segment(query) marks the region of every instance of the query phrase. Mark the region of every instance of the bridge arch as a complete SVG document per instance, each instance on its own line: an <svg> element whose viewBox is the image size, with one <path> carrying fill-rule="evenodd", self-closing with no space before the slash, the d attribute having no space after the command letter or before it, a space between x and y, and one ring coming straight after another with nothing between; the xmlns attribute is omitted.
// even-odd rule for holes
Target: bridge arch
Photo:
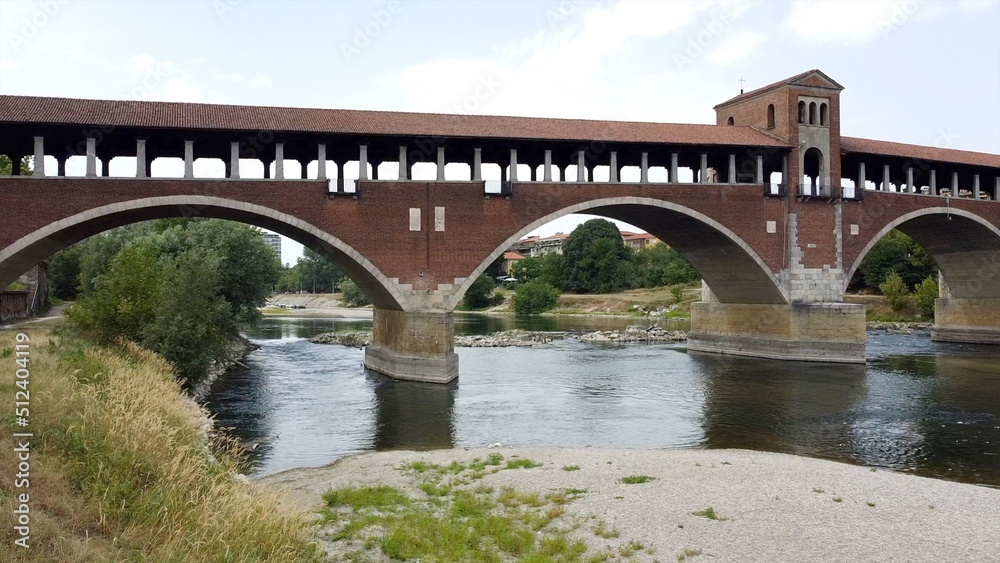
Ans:
<svg viewBox="0 0 1000 563"><path fill-rule="evenodd" d="M493 251L456 290L447 303L448 308L456 307L474 281L509 247L532 231L550 222L570 214L585 213L623 221L649 232L681 253L699 273L722 303L777 304L789 304L787 292L777 277L753 248L733 231L706 215L685 206L661 199L630 196L597 199L575 204L539 218L519 230L504 241L503 245Z"/></svg>
<svg viewBox="0 0 1000 563"><path fill-rule="evenodd" d="M268 229L300 242L332 260L366 292L375 306L382 309L403 310L407 304L407 296L373 264L349 245L319 228L295 217L270 208L250 203L212 196L175 195L137 199L101 206L67 217L22 237L6 248L0 249L0 287L5 287L22 273L53 254L81 240L116 227L148 220L176 217L200 217L233 220Z"/></svg>
<svg viewBox="0 0 1000 563"><path fill-rule="evenodd" d="M933 207L910 212L891 221L869 240L857 257L845 276L844 290L864 259L877 242L892 230L897 229L914 239L936 261L950 292L951 297L966 299L995 299L999 297L995 281L1000 278L1000 229L976 214L960 209L948 207Z"/></svg>

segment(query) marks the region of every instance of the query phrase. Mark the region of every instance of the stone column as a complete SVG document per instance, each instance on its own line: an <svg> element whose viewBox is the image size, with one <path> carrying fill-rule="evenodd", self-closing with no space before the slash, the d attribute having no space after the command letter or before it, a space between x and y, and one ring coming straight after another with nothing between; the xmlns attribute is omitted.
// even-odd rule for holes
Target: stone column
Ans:
<svg viewBox="0 0 1000 563"><path fill-rule="evenodd" d="M913 166L906 167L906 186L904 192L911 193L915 191L914 181L913 176Z"/></svg>
<svg viewBox="0 0 1000 563"><path fill-rule="evenodd" d="M930 170L929 187L930 194L936 196L940 194L937 187L936 178L936 170L932 169Z"/></svg>
<svg viewBox="0 0 1000 563"><path fill-rule="evenodd" d="M995 182L994 193L993 195L994 201L1000 201L1000 176L999 176L995 178Z"/></svg>
<svg viewBox="0 0 1000 563"><path fill-rule="evenodd" d="M194 178L193 169L193 164L194 160L193 151L193 140L184 140L184 178Z"/></svg>
<svg viewBox="0 0 1000 563"><path fill-rule="evenodd" d="M840 303L753 304L718 303L702 301L691 304L691 323L688 335L688 350L725 354L801 361L863 364L865 360L866 327L864 305Z"/></svg>
<svg viewBox="0 0 1000 563"><path fill-rule="evenodd" d="M939 341L984 344L1000 345L1000 299L966 298L947 297L935 299L935 322L932 332L932 340Z"/></svg>
<svg viewBox="0 0 1000 563"><path fill-rule="evenodd" d="M756 164L755 183L763 185L764 183L763 155L759 154L756 157Z"/></svg>
<svg viewBox="0 0 1000 563"><path fill-rule="evenodd" d="M673 183L678 183L678 153L672 151L668 173L668 182Z"/></svg>
<svg viewBox="0 0 1000 563"><path fill-rule="evenodd" d="M886 192L890 191L890 165L884 165L883 170L882 191L886 191Z"/></svg>
<svg viewBox="0 0 1000 563"><path fill-rule="evenodd" d="M973 184L973 199L978 200L980 196L980 178L979 174L975 174Z"/></svg>
<svg viewBox="0 0 1000 563"><path fill-rule="evenodd" d="M616 151L610 151L609 176L609 182L613 183L617 183L619 181L618 174L617 155Z"/></svg>
<svg viewBox="0 0 1000 563"><path fill-rule="evenodd" d="M736 183L736 155L731 153L729 156L728 177L728 183L732 184Z"/></svg>
<svg viewBox="0 0 1000 563"><path fill-rule="evenodd" d="M641 152L640 165L640 183L648 183L648 152L644 151Z"/></svg>
<svg viewBox="0 0 1000 563"><path fill-rule="evenodd" d="M706 183L708 171L707 159L708 155L703 152L700 156L700 162L699 183Z"/></svg>
<svg viewBox="0 0 1000 563"><path fill-rule="evenodd" d="M482 174L481 170L482 166L482 154L481 156L482 148L474 148L474 156L472 170L472 181L477 182L482 181Z"/></svg>
<svg viewBox="0 0 1000 563"><path fill-rule="evenodd" d="M239 159L240 155L240 141L231 141L230 146L230 173L229 177L235 179L240 179L240 163Z"/></svg>
<svg viewBox="0 0 1000 563"><path fill-rule="evenodd" d="M327 180L327 172L326 167L327 167L326 144L324 143L318 143L317 148L317 180ZM342 174L338 172L338 179L342 178Z"/></svg>
<svg viewBox="0 0 1000 563"><path fill-rule="evenodd" d="M512 182L518 182L517 173L517 149L511 147L510 152L510 161L509 168L510 166L509 179Z"/></svg>
<svg viewBox="0 0 1000 563"><path fill-rule="evenodd" d="M410 180L409 171L409 167L407 149L405 145L401 145L399 148L398 180Z"/></svg>
<svg viewBox="0 0 1000 563"><path fill-rule="evenodd" d="M784 185L786 194L790 188L789 183L789 157L787 154L783 156L782 165L782 184Z"/></svg>
<svg viewBox="0 0 1000 563"><path fill-rule="evenodd" d="M437 149L437 160L436 164L437 168L437 181L445 181L445 151L444 147L439 146Z"/></svg>
<svg viewBox="0 0 1000 563"><path fill-rule="evenodd" d="M408 312L375 308L374 313L372 343L366 348L364 363L366 368L398 379L438 383L449 383L458 377L458 357L454 350L454 320L452 312L436 311L424 311Z"/></svg>
<svg viewBox="0 0 1000 563"><path fill-rule="evenodd" d="M585 155L583 150L577 150L577 182L582 183L586 182L586 174Z"/></svg>
<svg viewBox="0 0 1000 563"><path fill-rule="evenodd" d="M45 161L44 136L34 136L34 170L33 172L35 176L45 176ZM12 162L12 167L20 171L20 161ZM89 140L88 142L88 150L89 148Z"/></svg>
<svg viewBox="0 0 1000 563"><path fill-rule="evenodd" d="M952 172L951 193L951 197L960 197L959 192L959 181L957 172Z"/></svg>
<svg viewBox="0 0 1000 563"><path fill-rule="evenodd" d="M136 139L136 178L142 178L146 177L146 139Z"/></svg>
<svg viewBox="0 0 1000 563"><path fill-rule="evenodd" d="M275 142L275 179L280 180L284 180L284 159L283 142Z"/></svg>
<svg viewBox="0 0 1000 563"><path fill-rule="evenodd" d="M549 148L544 151L544 157L543 182L552 182L552 152Z"/></svg>
<svg viewBox="0 0 1000 563"><path fill-rule="evenodd" d="M359 180L368 180L368 166L367 149L367 145L360 145L359 150Z"/></svg>
<svg viewBox="0 0 1000 563"><path fill-rule="evenodd" d="M86 177L96 177L97 173L96 166L96 139L94 138L88 137L86 141L86 152L87 150L86 159L87 159L86 166Z"/></svg>

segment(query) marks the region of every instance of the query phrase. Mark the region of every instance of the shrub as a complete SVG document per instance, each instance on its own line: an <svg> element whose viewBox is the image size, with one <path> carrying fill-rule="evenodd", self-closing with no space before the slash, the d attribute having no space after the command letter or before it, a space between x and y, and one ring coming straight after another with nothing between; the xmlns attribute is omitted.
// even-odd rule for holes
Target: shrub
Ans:
<svg viewBox="0 0 1000 563"><path fill-rule="evenodd" d="M514 311L520 314L536 314L544 312L554 306L560 294L559 290L555 287L547 283L538 281L521 284L518 288L514 296Z"/></svg>
<svg viewBox="0 0 1000 563"><path fill-rule="evenodd" d="M489 307L493 301L491 294L495 286L493 279L487 275L483 274L478 277L469 288L464 296L463 303L467 309L479 309Z"/></svg>
<svg viewBox="0 0 1000 563"><path fill-rule="evenodd" d="M899 274L894 271L891 271L884 282L878 286L885 296L892 310L897 312L903 310L907 305L910 299L909 292L905 283Z"/></svg>
<svg viewBox="0 0 1000 563"><path fill-rule="evenodd" d="M929 276L917 286L915 292L915 300L918 307L922 313L929 316L934 314L935 299L939 296L939 287L937 281L933 277Z"/></svg>
<svg viewBox="0 0 1000 563"><path fill-rule="evenodd" d="M341 282L342 299L345 305L354 307L368 305L372 303L365 292L359 288L353 280L348 279Z"/></svg>

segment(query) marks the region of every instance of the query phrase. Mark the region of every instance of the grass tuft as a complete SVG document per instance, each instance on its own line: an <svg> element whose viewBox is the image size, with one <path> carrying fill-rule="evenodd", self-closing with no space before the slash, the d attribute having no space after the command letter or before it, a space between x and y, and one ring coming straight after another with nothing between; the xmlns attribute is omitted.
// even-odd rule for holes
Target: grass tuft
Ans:
<svg viewBox="0 0 1000 563"><path fill-rule="evenodd" d="M645 475L632 475L620 479L619 482L623 484L641 484L646 483L652 481L656 479L656 477Z"/></svg>
<svg viewBox="0 0 1000 563"><path fill-rule="evenodd" d="M697 516L701 516L706 518L710 520L715 520L722 521L726 519L721 517L716 513L713 507L711 506L701 511L691 513Z"/></svg>

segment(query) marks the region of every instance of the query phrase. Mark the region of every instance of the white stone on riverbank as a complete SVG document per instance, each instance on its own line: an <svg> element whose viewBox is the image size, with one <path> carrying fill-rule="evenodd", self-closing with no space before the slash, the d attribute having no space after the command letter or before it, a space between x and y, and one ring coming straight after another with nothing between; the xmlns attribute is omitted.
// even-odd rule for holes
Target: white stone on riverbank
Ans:
<svg viewBox="0 0 1000 563"><path fill-rule="evenodd" d="M942 481L797 456L735 450L510 449L484 449L420 452L398 451L366 454L345 458L327 467L291 470L257 480L277 490L286 502L310 512L320 509L322 491L352 485L388 484L419 495L413 478L398 470L402 464L422 460L447 466L451 461L467 462L499 451L506 459L527 458L544 464L538 468L501 471L469 484L541 493L571 489L587 491L566 506L567 512L559 521L584 523L572 534L592 546L592 552L636 540L654 551L638 551L630 561L674 561L687 552L686 561L886 561L998 561L997 540L1000 535L1000 490ZM605 540L592 532L599 519L621 535ZM622 484L621 478L644 474L656 479L642 484ZM713 520L694 514L711 507L721 519Z"/></svg>
<svg viewBox="0 0 1000 563"><path fill-rule="evenodd" d="M684 341L688 338L684 331L667 331L655 325L650 326L630 325L623 331L598 331L582 335L578 337L582 342L599 343L653 342L667 342Z"/></svg>

